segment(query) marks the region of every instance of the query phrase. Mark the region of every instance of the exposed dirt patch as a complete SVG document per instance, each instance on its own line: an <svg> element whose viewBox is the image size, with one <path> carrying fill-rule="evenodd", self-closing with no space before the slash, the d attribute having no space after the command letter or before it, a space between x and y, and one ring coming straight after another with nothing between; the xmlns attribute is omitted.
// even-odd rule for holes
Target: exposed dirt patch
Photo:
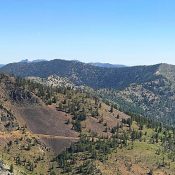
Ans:
<svg viewBox="0 0 175 175"><path fill-rule="evenodd" d="M27 127L32 133L36 134L49 146L54 149L55 152L58 153L62 150L63 150L67 147L69 147L71 143L77 140L78 140L78 133L71 129L73 127L70 125L66 125L65 122L67 119L71 118L71 116L60 111L57 111L46 106L37 106L35 107L18 107L17 110L19 115L18 116L24 121L25 121Z"/></svg>
<svg viewBox="0 0 175 175"><path fill-rule="evenodd" d="M100 135L105 135L105 133L103 132L105 128L102 123L101 125L98 121L99 120L93 117L90 117L86 120L85 124L86 122L86 128L92 132L97 133Z"/></svg>
<svg viewBox="0 0 175 175"><path fill-rule="evenodd" d="M111 136L111 130L113 127L120 126L122 122L123 119L127 119L131 117L127 115L122 112L119 111L115 109L114 108L112 112L110 112L110 107L103 103L102 102L101 107L99 110L99 116L94 116L96 117L89 116L83 124L87 131L90 131L96 133L100 136Z"/></svg>
<svg viewBox="0 0 175 175"><path fill-rule="evenodd" d="M72 143L77 141L77 139L68 138L64 139L66 138L59 138L55 137L57 138L50 137L52 138L46 137L48 138L40 136L40 139L47 145L51 146L51 147L54 151L57 155L58 154L65 150L66 148L70 147L70 146Z"/></svg>

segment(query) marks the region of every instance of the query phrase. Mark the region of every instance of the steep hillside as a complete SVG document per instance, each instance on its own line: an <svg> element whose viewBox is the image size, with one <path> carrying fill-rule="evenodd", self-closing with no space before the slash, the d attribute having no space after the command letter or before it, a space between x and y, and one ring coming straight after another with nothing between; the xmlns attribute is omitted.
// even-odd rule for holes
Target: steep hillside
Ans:
<svg viewBox="0 0 175 175"><path fill-rule="evenodd" d="M174 83L175 81L175 66L173 65L166 64L162 64L159 66L159 70L155 73L158 75L162 75L164 78L168 79L171 83Z"/></svg>
<svg viewBox="0 0 175 175"><path fill-rule="evenodd" d="M45 141L49 140L51 139L56 141L54 142L61 142L59 139L59 135L61 140L63 140L63 147L59 147L56 151L56 153L60 152L70 145L72 141L77 140L78 135L79 134L72 130L71 131L71 127L65 124L65 121L71 116L62 112L48 106L38 97L34 94L30 90L26 88L20 87L16 79L17 78L7 76L2 74L1 75L0 87L1 89L1 97L3 106L7 106L11 112L15 115L18 122L27 127L31 132ZM12 118L13 123L9 121L8 126L10 128L12 124L16 129L16 125L12 115L11 119ZM52 147L52 145L48 144L48 146ZM7 119L10 120L10 117Z"/></svg>
<svg viewBox="0 0 175 175"><path fill-rule="evenodd" d="M13 173L14 174L42 174L46 174L56 169L57 163L53 161L54 155L52 151L41 141L37 134L30 132L23 120L19 117L18 112L17 106L21 104L26 106L27 105L34 105L38 102L38 98L32 95L29 91L25 91L17 86L15 77L10 77L6 75L0 74L0 154L1 166L0 173L9 174Z"/></svg>
<svg viewBox="0 0 175 175"><path fill-rule="evenodd" d="M136 84L132 84L129 86L119 91L115 89L100 89L96 92L104 99L108 99L109 101L113 101L119 109L124 111L127 112L135 113L139 113L144 116L147 116L156 120L158 119L158 120L163 122L169 125L175 126L175 119L174 115L175 111L175 91L174 74L169 75L167 75L171 73L169 71L168 74L163 72L162 74L165 74L165 79L164 77L156 79L157 80L149 81L144 83ZM157 73L160 74L159 70Z"/></svg>
<svg viewBox="0 0 175 175"><path fill-rule="evenodd" d="M1 110L0 135L0 153L2 153L0 159L4 161L4 166L8 165L6 171L13 171L15 175L23 172L23 174L59 174L72 175L77 174L81 175L86 174L108 175L109 174L132 175L151 174L156 175L160 174L164 175L171 174L175 171L174 154L174 147L175 129L163 126L161 123L146 119L138 115L129 116L122 112L115 109L113 103L107 104L101 101L97 96L93 90L85 87L78 87L70 83L67 79L54 76L45 79L35 78L24 79L12 77L1 74L0 79Z"/></svg>
<svg viewBox="0 0 175 175"><path fill-rule="evenodd" d="M123 113L118 111L111 106L106 105L95 96L87 92L87 89L81 88L76 88L69 86L65 86L64 79L62 78L61 84L56 85L58 78L50 78L41 80L37 78L30 80L19 80L19 85L28 89L43 100L47 104L52 108L56 107L58 111L67 112L65 113L69 114L73 117L66 119L65 124L72 127L72 129L80 133L80 140L74 143L67 149L58 156L56 160L58 161L60 170L62 174L102 174L106 175L111 174L131 175L133 174L137 175L146 174L160 174L164 175L169 174L173 174L175 165L173 157L174 153L174 131L170 128L165 127L160 123L149 120L139 116L133 116L131 117Z"/></svg>
<svg viewBox="0 0 175 175"><path fill-rule="evenodd" d="M53 86L53 82L55 83L59 78L59 83L61 78L56 77L54 80L52 76L51 78L41 80L37 78L32 78L24 80L25 79L18 79L18 86L29 90L44 102L43 114L41 110L39 115L33 106L32 110L26 106L22 116L27 116L29 112L29 117L25 118L34 124L30 124L32 128L36 123L45 123L46 127L37 128L40 132L44 132L48 134L47 132L59 133L60 131L60 136L64 136L63 133L65 129L65 132L68 126L69 130L65 136L70 137L72 137L68 134L72 131L71 128L77 132L84 131L90 131L100 136L110 135L110 130L118 124L120 125L121 120L124 119L131 118L123 113L115 109L111 106L107 105L95 96L85 90L84 87L78 87L73 85L66 84L67 79L63 79L57 86ZM52 124L44 120L43 116L50 115L51 121L52 112L55 112L55 114L59 115L57 119ZM42 116L41 118L37 118L36 115ZM58 121L59 126L55 126ZM40 122L36 122L36 120L41 120ZM54 130L54 126L57 128L57 130ZM48 130L44 131L47 126ZM37 106L37 109L42 107ZM51 111L47 111L48 108ZM53 127L49 128L49 125ZM117 120L117 116L119 117Z"/></svg>
<svg viewBox="0 0 175 175"><path fill-rule="evenodd" d="M28 174L49 173L53 171L59 174L60 171L57 166L57 162L53 161L54 157L68 148L74 143L79 141L80 132L83 132L95 135L99 137L111 137L111 130L118 125L120 126L123 119L127 119L130 117L101 102L96 98L84 92L79 88L70 87L63 84L60 86L53 88L53 86L48 83L44 84L37 83L36 81L26 80L8 76L0 73L0 102L1 106L0 115L1 119L0 126L0 152L3 153L1 159L7 164L13 166L15 174L21 172Z"/></svg>

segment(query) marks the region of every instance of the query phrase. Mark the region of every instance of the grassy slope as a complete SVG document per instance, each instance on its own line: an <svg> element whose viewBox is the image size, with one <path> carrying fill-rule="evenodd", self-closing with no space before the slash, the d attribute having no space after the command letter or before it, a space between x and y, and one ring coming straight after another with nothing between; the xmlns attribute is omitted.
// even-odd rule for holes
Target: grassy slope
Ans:
<svg viewBox="0 0 175 175"><path fill-rule="evenodd" d="M10 165L8 166L13 165L15 174L24 174L28 175L29 174L33 175L40 174L46 174L51 167L53 166L53 170L55 170L56 165L54 162L50 164L52 157L53 159L53 155L52 151L47 150L44 145L38 143L34 143L34 145L29 144L31 143L26 140L35 140L36 137L32 134L27 132L25 134L23 133L17 133L3 134L3 138L4 138L6 143L0 145L0 151L1 153L0 158L5 164ZM30 145L30 146L30 150L26 150L22 147L28 145ZM11 141L12 141L11 145L7 146L10 142ZM20 161L20 163L18 163L18 162L18 157ZM30 170L31 167L33 167L33 170Z"/></svg>
<svg viewBox="0 0 175 175"><path fill-rule="evenodd" d="M154 129L149 129L145 127L144 127L142 131L144 133L148 133L142 137L142 140L137 140L133 142L129 141L128 140L127 146L111 149L110 153L108 154L107 155L107 159L100 161L101 160L91 158L90 153L86 151L82 152L74 153L73 155L74 159L74 163L70 165L72 170L69 174L74 174L76 171L76 174L84 174L78 172L81 166L87 163L87 161L92 161L92 162L100 174L105 175L114 175L112 174L121 175L143 175L148 173L152 173L154 175L166 175L168 174L173 175L175 170L175 162L171 160L168 156L168 152L163 152L157 153L159 149L163 151L163 147L161 145L162 143L159 139L158 143L153 143L155 144L150 143L150 139L155 132ZM138 130L138 126L136 122L134 122L131 128L137 130ZM159 135L159 136L163 136L163 132L162 131ZM94 174L92 171L90 174ZM88 163L87 167L90 166Z"/></svg>

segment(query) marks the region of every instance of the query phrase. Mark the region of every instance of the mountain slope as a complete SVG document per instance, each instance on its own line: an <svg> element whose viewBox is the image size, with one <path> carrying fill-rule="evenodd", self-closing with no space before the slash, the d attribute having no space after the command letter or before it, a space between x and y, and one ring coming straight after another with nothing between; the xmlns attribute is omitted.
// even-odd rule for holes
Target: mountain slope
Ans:
<svg viewBox="0 0 175 175"><path fill-rule="evenodd" d="M174 115L175 109L175 105L174 101L175 97L175 66L171 65L164 64L160 64L158 68L154 74L155 78L151 80L140 83L135 83L131 84L125 88L119 90L117 89L100 89L97 91L99 95L100 96L105 99L115 102L118 108L126 112L136 113L140 113L141 115L149 117L163 122L166 124L170 125L175 126L175 119Z"/></svg>
<svg viewBox="0 0 175 175"><path fill-rule="evenodd" d="M7 100L10 109L16 117L19 123L23 124L21 125L26 125L29 130L34 134L37 135L37 134L41 136L40 138L42 139L42 136L46 135L50 136L51 139L53 135L54 136L60 136L67 137L66 143L63 139L64 146L63 147L59 147L59 149L53 150L57 153L60 152L70 145L72 140L74 141L74 139L69 139L69 137L72 138L77 138L78 137L78 133L74 132L76 131L71 130L70 126L66 125L65 122L70 116L68 114L66 117L65 113L64 113L53 108L51 108L44 104L44 102L38 97L30 91L29 90L19 86L19 85L16 78L7 76L1 74L0 85L1 92L2 94L1 99L7 99L2 101L2 104L5 106ZM54 137L52 143L57 142L61 142L60 140L56 138L55 140ZM47 142L47 140L49 140L49 136L48 139L47 139L43 138L43 140ZM49 144L47 146L51 147L53 146ZM13 123L13 127L17 125Z"/></svg>
<svg viewBox="0 0 175 175"><path fill-rule="evenodd" d="M130 117L123 113L118 111L114 108L103 103L95 96L83 89L67 86L63 83L64 79L62 79L61 84L59 84L60 80L56 76L46 79L40 80L42 79L23 80L19 84L28 89L43 100L47 104L51 107L56 107L58 110L74 116L65 122L68 126L73 125L72 129L81 132L79 141L74 143L70 147L60 154L58 155L57 160L61 169L62 174L101 174L107 175L110 174L119 174L123 175L127 174L130 175L135 174L135 175L156 173L164 175L174 173L174 165L173 159L174 151L173 140L175 132L173 130L166 128L160 123L153 122L150 120L137 116ZM57 80L59 80L57 88L56 84ZM54 86L51 85L53 81ZM37 84L37 80L38 80L39 84ZM47 85L44 88L43 85Z"/></svg>
<svg viewBox="0 0 175 175"><path fill-rule="evenodd" d="M37 78L23 79L0 74L0 102L1 106L0 139L0 159L4 161L6 165L14 165L14 175L22 173L31 175L42 174L68 174L72 175L93 174L101 175L116 174L127 175L154 174L173 174L175 165L174 160L174 146L175 130L171 128L165 127L160 123L142 117L138 115L134 116L129 116L115 109L112 103L108 105L104 103L90 90L83 87L76 87L66 79L54 76L44 79Z"/></svg>
<svg viewBox="0 0 175 175"><path fill-rule="evenodd" d="M55 160L56 156L68 148L69 148L72 143L80 141L79 140L80 131L94 134L99 137L104 137L111 136L111 129L117 125L121 125L121 120L129 118L127 115L114 109L110 111L111 107L101 102L96 98L78 89L71 88L62 84L61 86L53 88L49 83L42 84L28 80L13 77L2 74L0 74L0 119L0 153L2 153L2 157L0 157L5 163L14 165L15 175L22 172L25 174L46 174L49 172L54 171L58 175L60 171ZM120 120L115 117L119 115ZM45 164L44 168L42 169L43 164ZM38 158L40 154L41 158Z"/></svg>
<svg viewBox="0 0 175 175"><path fill-rule="evenodd" d="M0 74L0 152L1 154L0 159L3 164L7 165L6 167L9 172L10 173L6 172L8 174L30 174L32 175L40 173L43 174L47 174L48 170L52 171L55 170L57 163L53 161L53 168L52 170L49 166L53 158L53 151L49 150L49 149L44 142L41 142L39 137L29 130L24 120L19 116L19 112L18 107L21 105L25 106L27 105L32 106L30 105L35 105L39 102L38 98L28 91L26 91L17 86L15 78L6 75ZM0 170L0 174L5 172L5 168Z"/></svg>

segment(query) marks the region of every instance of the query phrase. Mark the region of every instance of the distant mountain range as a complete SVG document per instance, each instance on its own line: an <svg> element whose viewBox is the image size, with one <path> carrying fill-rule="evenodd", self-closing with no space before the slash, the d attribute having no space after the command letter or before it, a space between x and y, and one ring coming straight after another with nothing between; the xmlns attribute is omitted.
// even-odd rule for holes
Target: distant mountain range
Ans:
<svg viewBox="0 0 175 175"><path fill-rule="evenodd" d="M117 107L126 112L138 113L142 115L150 117L155 119L159 119L164 122L170 124L175 125L175 119L174 115L175 111L175 65L161 64L146 66L122 67L112 68L100 67L76 61L56 60L52 60L50 61L33 62L21 63L15 63L9 64L1 68L0 71L3 72L12 74L23 77L33 76L36 77L46 78L52 75L56 75L60 77L64 77L68 78L68 80L76 85L84 85L93 88L100 97L112 102L116 104Z"/></svg>
<svg viewBox="0 0 175 175"><path fill-rule="evenodd" d="M31 61L27 60L29 59L25 59L23 60L22 60L18 63L31 63L31 62L35 63L44 61L48 61L44 59L38 59Z"/></svg>
<svg viewBox="0 0 175 175"><path fill-rule="evenodd" d="M95 63L91 62L93 63L88 63L88 64L99 67L108 68L114 68L123 67L127 67L125 65L117 64L104 63L96 62ZM31 62L35 63L40 62L47 61L49 60L42 59L38 59L31 61L27 60L29 59L25 59L20 61L22 63L33 63ZM79 60L78 60L73 60L71 61L80 62Z"/></svg>
<svg viewBox="0 0 175 175"><path fill-rule="evenodd" d="M31 61L27 60L29 59L26 59L22 60L16 63L35 63L44 61L48 61L47 60L43 59L38 59ZM4 64L0 64L0 68L6 65Z"/></svg>
<svg viewBox="0 0 175 175"><path fill-rule="evenodd" d="M81 62L73 61L62 60L56 59L56 60L36 62L28 62L12 63L5 66L0 69L0 71L24 77L31 76L36 76L40 77L45 78L51 75L56 75L60 76L67 77L74 83L78 85L86 85L95 88L122 88L127 86L132 83L140 83L151 79L155 77L154 74L159 67L159 65L149 66L122 67L118 68L108 68L95 66Z"/></svg>
<svg viewBox="0 0 175 175"><path fill-rule="evenodd" d="M114 68L123 67L127 67L124 65L117 64L103 63L98 62L96 63L88 63L91 65L99 67L110 68Z"/></svg>

